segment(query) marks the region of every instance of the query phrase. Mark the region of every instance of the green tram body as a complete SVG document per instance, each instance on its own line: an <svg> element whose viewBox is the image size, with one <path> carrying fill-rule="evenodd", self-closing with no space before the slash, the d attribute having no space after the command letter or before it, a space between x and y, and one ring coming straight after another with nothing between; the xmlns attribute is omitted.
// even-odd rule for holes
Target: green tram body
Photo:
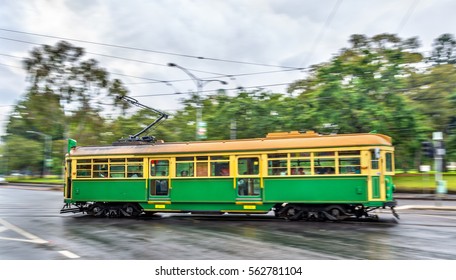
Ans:
<svg viewBox="0 0 456 280"><path fill-rule="evenodd" d="M266 138L238 140L144 144L121 146L80 147L72 145L66 158L66 181L64 189L64 207L60 213L83 212L98 216L136 216L142 213L175 212L208 213L267 213L274 209L276 215L290 219L324 219L337 220L352 216L359 217L367 216L372 209L389 207L394 211L395 201L393 197L394 149L388 136L377 134L320 135L311 132L305 133L291 132L287 133L270 133Z"/></svg>

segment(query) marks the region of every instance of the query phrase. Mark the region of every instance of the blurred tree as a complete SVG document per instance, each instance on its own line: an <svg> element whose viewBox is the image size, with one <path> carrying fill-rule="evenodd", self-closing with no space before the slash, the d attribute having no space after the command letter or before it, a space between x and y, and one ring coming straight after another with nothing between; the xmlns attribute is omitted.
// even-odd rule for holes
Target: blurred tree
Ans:
<svg viewBox="0 0 456 280"><path fill-rule="evenodd" d="M8 173L17 172L30 175L35 174L42 174L43 170L44 150L43 140L39 142L19 135L9 135L5 144L5 152L4 157L6 157L8 170L7 171Z"/></svg>
<svg viewBox="0 0 456 280"><path fill-rule="evenodd" d="M433 49L429 58L428 59L431 63L440 64L456 64L456 40L452 34L446 33L441 35L436 39L434 41L433 45L434 49Z"/></svg>
<svg viewBox="0 0 456 280"><path fill-rule="evenodd" d="M78 106L83 110L98 105L102 105L106 104L108 98L112 100L114 106L118 106L124 109L128 107L128 103L120 102L116 97L120 95L126 95L127 91L119 79L109 80L109 75L107 71L99 66L98 62L94 59L82 60L85 54L83 49L72 45L65 41L60 41L54 46L44 45L38 48L34 48L29 55L32 57L24 59L24 67L27 72L30 85L29 91L39 94L51 92L57 95L60 101L71 103L72 106Z"/></svg>
<svg viewBox="0 0 456 280"><path fill-rule="evenodd" d="M48 135L52 137L53 142L69 137L77 139L81 145L99 144L105 131L106 121L102 113L106 104L111 108L119 108L123 110L129 107L128 103L119 101L116 97L128 93L119 79L110 80L107 71L99 66L97 61L93 59L84 60L84 50L62 40L54 46L45 45L33 49L30 54L23 62L29 84L24 97L16 106L11 115L7 128L7 135L4 139L8 156L20 162L16 165L22 168L28 164L33 169L37 169L38 159L31 158L34 154L25 149L16 149L18 139L28 139L25 143L40 142L44 141L40 135L27 133L27 131L34 131ZM62 143L53 144L54 148L58 147L61 160L53 161L61 163L64 153Z"/></svg>
<svg viewBox="0 0 456 280"><path fill-rule="evenodd" d="M456 40L452 34L441 34L433 43L434 48L427 60L429 63L427 67L413 74L409 80L411 90L408 95L415 101L417 109L424 114L425 118L422 120L422 124L426 124L430 129L425 140L430 140L432 131L440 131L445 133L444 139L447 145L447 153L446 158L451 161L456 160L456 152L454 148L456 147L456 114L455 112L456 104Z"/></svg>
<svg viewBox="0 0 456 280"><path fill-rule="evenodd" d="M420 45L416 37L404 40L392 34L380 34L370 38L363 35L352 35L350 39L350 47L344 49L329 62L313 66L310 71L308 78L293 83L289 88L290 93L299 92L298 99L309 104L314 110L312 114L313 121L312 125L316 128L337 126L339 133L351 133L368 132L374 130L392 136L400 157L398 164L408 168L413 167L415 151L419 146L417 137L421 132L419 128L419 122L420 116L407 96L408 77L415 72L415 66L423 60L422 55L415 50Z"/></svg>

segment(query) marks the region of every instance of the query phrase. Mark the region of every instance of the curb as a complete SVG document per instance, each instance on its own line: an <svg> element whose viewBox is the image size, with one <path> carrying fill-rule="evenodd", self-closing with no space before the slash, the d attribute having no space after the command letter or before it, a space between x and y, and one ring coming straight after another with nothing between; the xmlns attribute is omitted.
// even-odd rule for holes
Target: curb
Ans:
<svg viewBox="0 0 456 280"><path fill-rule="evenodd" d="M394 208L394 209L399 211L402 210L433 210L452 211L456 211L456 206L446 206L428 205L402 205L404 206L399 206Z"/></svg>

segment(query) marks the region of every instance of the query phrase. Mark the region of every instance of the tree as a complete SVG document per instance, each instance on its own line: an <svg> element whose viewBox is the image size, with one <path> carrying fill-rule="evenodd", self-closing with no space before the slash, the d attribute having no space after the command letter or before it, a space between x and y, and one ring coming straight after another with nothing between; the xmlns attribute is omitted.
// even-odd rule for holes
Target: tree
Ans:
<svg viewBox="0 0 456 280"><path fill-rule="evenodd" d="M29 91L35 92L37 94L43 94L49 92L56 94L62 102L70 103L84 109L105 103L107 96L113 100L113 105L127 108L128 103L120 102L115 98L119 95L126 95L127 91L122 85L121 81L117 79L109 80L109 75L107 71L98 65L97 61L93 59L83 60L84 51L81 47L76 47L65 41L60 41L54 46L44 45L38 48L34 48L30 53L31 57L24 60L24 67L27 72L30 85Z"/></svg>
<svg viewBox="0 0 456 280"><path fill-rule="evenodd" d="M392 34L380 34L369 38L364 35L352 35L349 41L351 46L344 49L329 62L313 66L310 71L308 78L293 83L289 89L289 93L298 92L300 100L309 104L314 110L312 115L314 127L322 127L326 124L336 124L340 133L354 133L376 131L387 134L393 137L400 158L399 162L410 168L413 162L415 151L419 146L416 136L420 134L419 125L420 115L414 109L413 104L407 96L408 88L408 79L415 70L415 65L422 61L423 57L415 49L420 45L416 37L404 40Z"/></svg>
<svg viewBox="0 0 456 280"><path fill-rule="evenodd" d="M116 97L128 93L119 79L110 80L108 72L100 66L95 59L84 59L84 49L74 46L62 40L54 46L45 45L35 48L31 51L30 56L23 61L24 67L27 72L27 80L29 84L23 98L15 107L7 126L7 135L4 139L8 157L17 160L17 168L23 169L27 166L34 170L38 170L39 160L30 157L35 154L26 149L18 149L18 141L31 145L32 141L43 143L43 139L38 133L43 133L50 136L60 158L53 162L62 162L64 153L61 140L71 137L78 139L79 143L84 145L93 144L99 144L106 122L105 118L102 114L105 104L111 101L111 107L125 109L129 107L127 103L119 101ZM35 134L26 133L34 130Z"/></svg>
<svg viewBox="0 0 456 280"><path fill-rule="evenodd" d="M452 34L446 33L441 35L436 39L434 41L433 46L434 48L428 60L430 62L437 65L444 64L456 64L456 40Z"/></svg>

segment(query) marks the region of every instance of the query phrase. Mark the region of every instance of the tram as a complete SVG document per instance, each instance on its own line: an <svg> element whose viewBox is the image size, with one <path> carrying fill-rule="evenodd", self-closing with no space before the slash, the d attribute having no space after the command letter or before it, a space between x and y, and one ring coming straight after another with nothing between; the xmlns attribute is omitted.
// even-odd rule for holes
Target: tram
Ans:
<svg viewBox="0 0 456 280"><path fill-rule="evenodd" d="M372 216L372 211L379 208L390 208L395 216L394 183L394 149L390 136L373 133L321 135L309 130L304 133L293 131L270 133L263 138L211 141L175 142L154 141L149 143L85 147L77 145L76 141L70 140L65 166L64 206L60 213L79 212L102 217L134 216L167 212L204 213L223 214L227 213L264 214L273 212L276 216L291 220L342 220L348 218L363 218Z"/></svg>

